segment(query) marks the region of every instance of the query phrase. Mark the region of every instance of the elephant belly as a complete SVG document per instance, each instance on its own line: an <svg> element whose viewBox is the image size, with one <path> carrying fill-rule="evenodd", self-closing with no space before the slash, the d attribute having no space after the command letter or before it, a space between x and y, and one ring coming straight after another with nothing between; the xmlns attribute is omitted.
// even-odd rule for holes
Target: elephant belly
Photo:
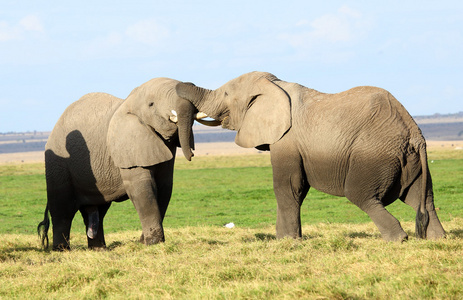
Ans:
<svg viewBox="0 0 463 300"><path fill-rule="evenodd" d="M315 168L307 168L306 172L308 181L310 186L315 189L322 192L332 195L337 196L345 196L344 191L344 178L339 173L341 172L334 172L336 171L329 172L326 170L332 170L329 165L327 166L320 165Z"/></svg>
<svg viewBox="0 0 463 300"><path fill-rule="evenodd" d="M118 202L123 201L128 199L126 192L122 185L118 186L112 186L101 187L96 186L95 184L76 184L76 192L78 201L80 205L99 205L114 201Z"/></svg>
<svg viewBox="0 0 463 300"><path fill-rule="evenodd" d="M92 163L90 168L83 168L71 167L71 174L73 174L73 184L80 202L84 204L102 204L113 201L121 201L127 199L126 193L120 174L119 169L110 163L103 165L93 165Z"/></svg>
<svg viewBox="0 0 463 300"><path fill-rule="evenodd" d="M315 189L328 194L338 196L344 196L344 188L347 172L347 161L342 155L327 151L321 151L318 153L314 151L313 155L308 155L304 161L304 166L307 179L310 186Z"/></svg>

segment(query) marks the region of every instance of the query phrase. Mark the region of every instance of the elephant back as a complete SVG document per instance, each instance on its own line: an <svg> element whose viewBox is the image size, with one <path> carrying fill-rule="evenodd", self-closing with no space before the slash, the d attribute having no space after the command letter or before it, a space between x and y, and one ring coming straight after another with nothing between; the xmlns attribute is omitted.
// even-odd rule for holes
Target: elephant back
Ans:
<svg viewBox="0 0 463 300"><path fill-rule="evenodd" d="M117 108L122 104L123 100L105 93L91 93L85 95L78 100L69 105L60 117L52 131L45 147L46 150L51 150L57 155L61 157L69 157L71 153L66 149L72 146L77 146L72 139L71 132L79 132L87 143L87 147L96 142L101 145L99 138L104 139L111 118Z"/></svg>
<svg viewBox="0 0 463 300"><path fill-rule="evenodd" d="M118 170L111 161L106 143L106 136L110 120L114 113L121 104L123 100L108 94L100 93L92 93L84 96L69 106L62 115L56 124L50 136L46 145L45 163L47 172L51 172L57 168L65 168L72 175L75 188L85 190L84 187L93 186L104 192L104 186L120 186L120 178L107 175L110 174L117 174Z"/></svg>

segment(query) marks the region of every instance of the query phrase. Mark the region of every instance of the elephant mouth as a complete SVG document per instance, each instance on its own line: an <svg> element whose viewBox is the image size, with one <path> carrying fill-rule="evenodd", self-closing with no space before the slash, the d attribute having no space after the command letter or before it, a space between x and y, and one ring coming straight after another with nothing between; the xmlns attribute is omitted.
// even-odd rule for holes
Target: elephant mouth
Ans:
<svg viewBox="0 0 463 300"><path fill-rule="evenodd" d="M222 128L223 128L231 130L235 130L235 127L234 126L230 124L230 118L231 117L227 116L222 120L221 124L222 122Z"/></svg>

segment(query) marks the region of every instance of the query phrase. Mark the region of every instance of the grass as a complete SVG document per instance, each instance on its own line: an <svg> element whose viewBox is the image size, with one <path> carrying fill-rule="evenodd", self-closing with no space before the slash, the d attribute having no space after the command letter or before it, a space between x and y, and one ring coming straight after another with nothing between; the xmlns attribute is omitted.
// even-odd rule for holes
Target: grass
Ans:
<svg viewBox="0 0 463 300"><path fill-rule="evenodd" d="M459 299L463 295L462 218L457 218L445 224L449 233L448 239L439 242L411 239L406 243L388 243L381 240L376 228L371 223L359 224L330 224L304 225L304 238L300 240L285 239L275 240L273 226L256 229L240 228L206 227L202 226L166 229L169 238L166 243L148 247L137 243L139 231L128 231L109 234L109 251L97 252L86 250L86 239L78 235L74 241L73 251L64 253L44 252L37 247L36 237L29 235L2 235L8 240L0 245L0 297L7 298L93 299L97 298L124 299L128 298L197 299L231 299L235 298L284 299L304 298L315 299L432 299ZM403 224L407 232L413 231L413 223L407 222Z"/></svg>
<svg viewBox="0 0 463 300"><path fill-rule="evenodd" d="M174 193L165 219L166 243L147 247L136 242L141 232L138 217L130 201L112 204L105 221L106 240L110 251L97 252L86 250L86 240L81 217L76 215L71 234L73 251L62 253L43 251L35 232L37 224L42 218L46 197L43 164L0 165L0 298L77 298L86 299L103 298L224 299L235 298L384 299L460 299L463 295L463 179L463 151L429 151L430 168L433 178L436 208L449 237L440 241L423 241L414 238L414 211L398 200L387 209L400 220L410 239L407 243L387 243L381 240L377 229L362 211L343 198L335 197L311 190L302 208L303 240L275 239L276 202L273 195L271 169L268 155L218 157L195 157L192 163L178 158L175 172ZM224 228L222 224L233 222L237 225L232 229Z"/></svg>

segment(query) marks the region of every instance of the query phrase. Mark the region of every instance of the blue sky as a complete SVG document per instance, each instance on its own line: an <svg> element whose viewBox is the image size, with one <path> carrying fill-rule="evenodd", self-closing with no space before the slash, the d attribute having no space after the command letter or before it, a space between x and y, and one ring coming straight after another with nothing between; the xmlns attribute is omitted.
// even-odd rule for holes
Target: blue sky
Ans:
<svg viewBox="0 0 463 300"><path fill-rule="evenodd" d="M3 0L0 10L0 132L18 131L51 130L61 114L69 104L90 92L106 92L122 98L126 97L132 89L154 77L169 77L213 89L240 75L254 70L271 72L283 80L295 82L323 92L338 92L360 85L373 85L387 89L414 115L455 113L463 110L463 1L290 1L252 1L248 0L222 1L31 1Z"/></svg>

